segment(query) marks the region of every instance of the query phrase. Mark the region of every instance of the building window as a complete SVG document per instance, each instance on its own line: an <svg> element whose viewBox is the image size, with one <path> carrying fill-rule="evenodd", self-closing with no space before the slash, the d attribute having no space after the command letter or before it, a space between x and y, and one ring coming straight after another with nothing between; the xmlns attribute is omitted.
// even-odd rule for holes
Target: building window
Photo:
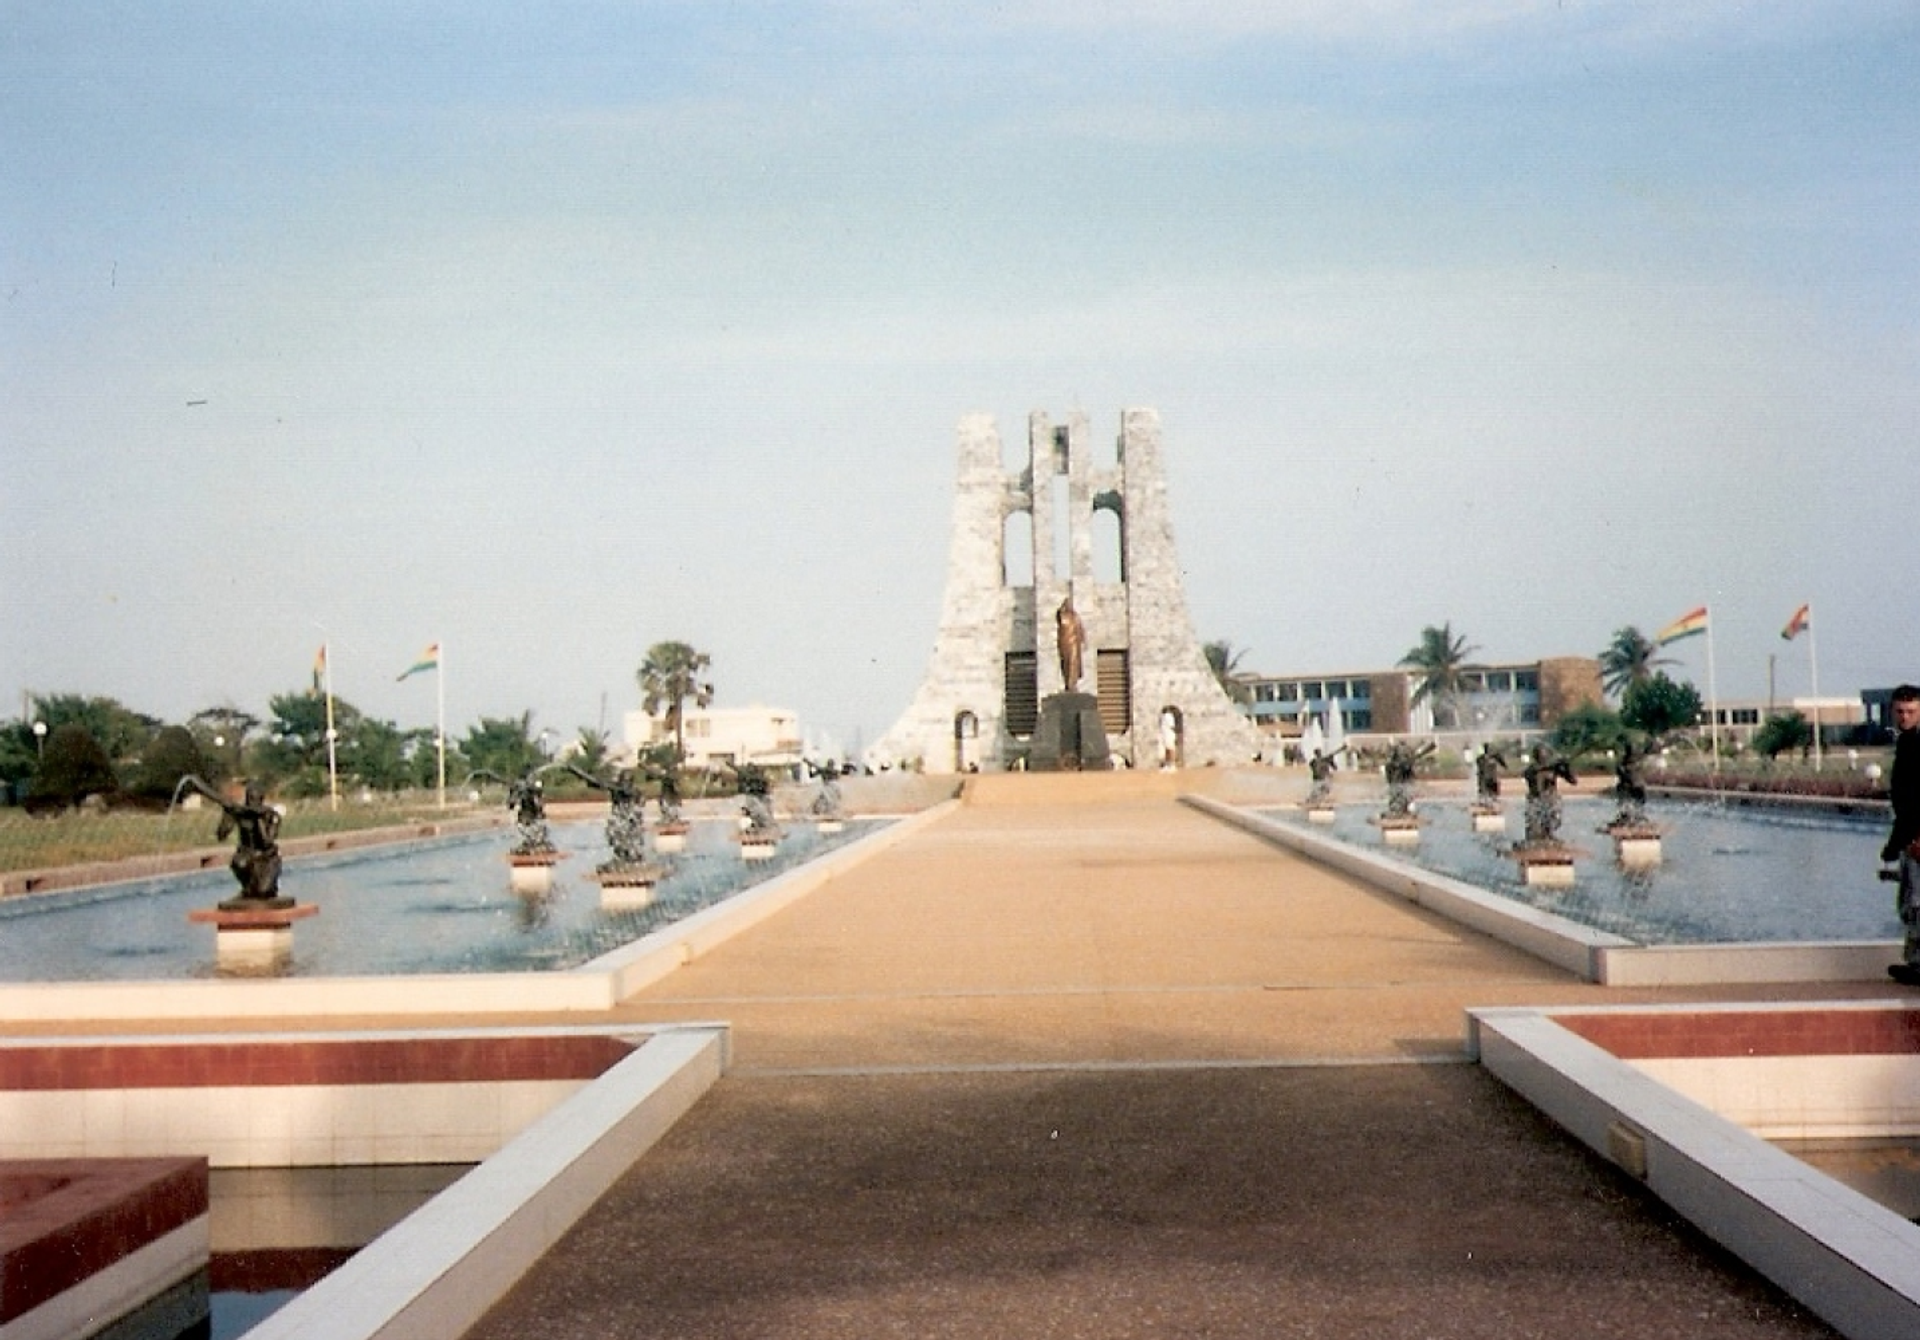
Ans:
<svg viewBox="0 0 1920 1340"><path fill-rule="evenodd" d="M1282 702L1297 702L1299 698L1299 685L1295 683L1284 683L1276 686L1275 700Z"/></svg>
<svg viewBox="0 0 1920 1340"><path fill-rule="evenodd" d="M1355 709L1346 713L1349 723L1349 729L1356 732L1366 732L1372 730L1372 715L1370 709Z"/></svg>
<svg viewBox="0 0 1920 1340"><path fill-rule="evenodd" d="M1516 691L1525 692L1538 692L1539 685L1537 671L1527 670L1514 672L1514 687Z"/></svg>
<svg viewBox="0 0 1920 1340"><path fill-rule="evenodd" d="M1325 684L1320 681L1306 681L1301 686L1301 696L1307 700L1319 700L1325 697Z"/></svg>
<svg viewBox="0 0 1920 1340"><path fill-rule="evenodd" d="M1350 696L1354 701L1370 701L1371 695L1371 684L1369 680L1359 679L1352 682Z"/></svg>
<svg viewBox="0 0 1920 1340"><path fill-rule="evenodd" d="M1486 673L1486 684L1488 691L1498 693L1507 693L1513 690L1513 676L1510 672L1500 671Z"/></svg>

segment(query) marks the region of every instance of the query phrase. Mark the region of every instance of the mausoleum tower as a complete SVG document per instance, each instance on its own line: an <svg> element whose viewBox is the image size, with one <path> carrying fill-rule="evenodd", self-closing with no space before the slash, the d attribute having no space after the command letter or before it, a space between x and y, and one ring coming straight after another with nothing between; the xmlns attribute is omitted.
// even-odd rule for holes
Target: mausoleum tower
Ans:
<svg viewBox="0 0 1920 1340"><path fill-rule="evenodd" d="M931 663L912 704L873 750L881 758L939 773L1017 767L1027 756L1043 701L1067 688L1057 651L1056 610L1070 597L1085 629L1084 671L1077 689L1095 695L1110 751L1134 767L1247 763L1260 747L1253 730L1219 688L1191 628L1172 535L1156 410L1124 410L1113 462L1094 462L1085 414L1075 411L1059 426L1037 411L1028 417L1028 465L1016 474L1004 468L999 434L991 415L968 415L958 426L958 472L945 592Z"/></svg>

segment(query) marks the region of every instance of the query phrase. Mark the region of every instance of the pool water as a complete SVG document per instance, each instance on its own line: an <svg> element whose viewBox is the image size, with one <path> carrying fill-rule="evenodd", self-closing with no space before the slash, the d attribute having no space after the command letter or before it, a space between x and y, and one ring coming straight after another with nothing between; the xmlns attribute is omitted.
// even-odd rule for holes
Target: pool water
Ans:
<svg viewBox="0 0 1920 1340"><path fill-rule="evenodd" d="M1379 807L1342 804L1332 827L1312 827L1314 831L1468 882L1513 900L1646 944L1888 940L1901 938L1891 885L1875 878L1887 821L1873 817L1749 810L1709 802L1654 801L1647 817L1663 829L1663 860L1644 870L1622 868L1615 860L1612 840L1599 830L1615 812L1610 798L1566 797L1560 839L1576 849L1576 883L1570 888L1527 887L1510 852L1522 828L1522 798L1507 798L1507 834L1475 835L1464 800L1421 800L1417 812L1425 822L1417 846L1387 848L1370 820ZM1269 816L1308 827L1299 810L1279 810Z"/></svg>
<svg viewBox="0 0 1920 1340"><path fill-rule="evenodd" d="M649 908L603 911L592 871L609 857L602 824L555 824L552 840L567 857L555 867L551 894L532 898L511 891L506 853L515 836L508 830L288 861L281 892L321 908L320 914L297 923L289 974L303 976L389 975L428 972L505 972L570 969L874 831L874 823L852 822L839 834L823 836L805 822L788 828L773 858L749 864L740 860L730 821L694 824L685 854L661 859L670 869ZM187 914L233 895L231 874L223 870L90 889L21 896L0 902L0 982L28 982L178 979L215 976L213 929L187 921Z"/></svg>

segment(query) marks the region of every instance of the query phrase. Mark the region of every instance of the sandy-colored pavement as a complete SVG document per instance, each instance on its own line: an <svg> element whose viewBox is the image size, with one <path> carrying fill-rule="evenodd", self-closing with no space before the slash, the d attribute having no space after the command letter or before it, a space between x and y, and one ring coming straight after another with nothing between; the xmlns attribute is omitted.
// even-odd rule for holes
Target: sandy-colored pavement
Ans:
<svg viewBox="0 0 1920 1340"><path fill-rule="evenodd" d="M1828 1330L1461 1058L1462 1014L1467 1005L1647 998L1601 989L1219 824L1176 802L1166 781L1123 775L1105 779L981 778L964 806L625 1004L622 1017L728 1021L734 1026L734 1069L479 1326L474 1337L1261 1336L1817 1336Z"/></svg>

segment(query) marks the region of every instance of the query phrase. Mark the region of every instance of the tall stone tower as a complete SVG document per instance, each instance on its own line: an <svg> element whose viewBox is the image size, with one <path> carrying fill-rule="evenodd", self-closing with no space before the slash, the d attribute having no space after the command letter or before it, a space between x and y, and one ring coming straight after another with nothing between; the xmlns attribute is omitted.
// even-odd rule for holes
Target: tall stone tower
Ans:
<svg viewBox="0 0 1920 1340"><path fill-rule="evenodd" d="M1083 691L1094 693L1110 750L1135 767L1225 765L1248 762L1260 747L1252 727L1230 703L1207 665L1188 615L1168 512L1157 411L1125 409L1113 464L1093 463L1085 414L1074 412L1059 426L1037 411L1028 418L1028 466L1015 474L1003 468L1000 438L991 415L969 415L959 422L957 482L945 593L930 668L911 705L874 749L882 757L941 773L1023 766L1031 748L1042 702L1068 687L1056 651L1056 610L1070 597L1085 629Z"/></svg>

